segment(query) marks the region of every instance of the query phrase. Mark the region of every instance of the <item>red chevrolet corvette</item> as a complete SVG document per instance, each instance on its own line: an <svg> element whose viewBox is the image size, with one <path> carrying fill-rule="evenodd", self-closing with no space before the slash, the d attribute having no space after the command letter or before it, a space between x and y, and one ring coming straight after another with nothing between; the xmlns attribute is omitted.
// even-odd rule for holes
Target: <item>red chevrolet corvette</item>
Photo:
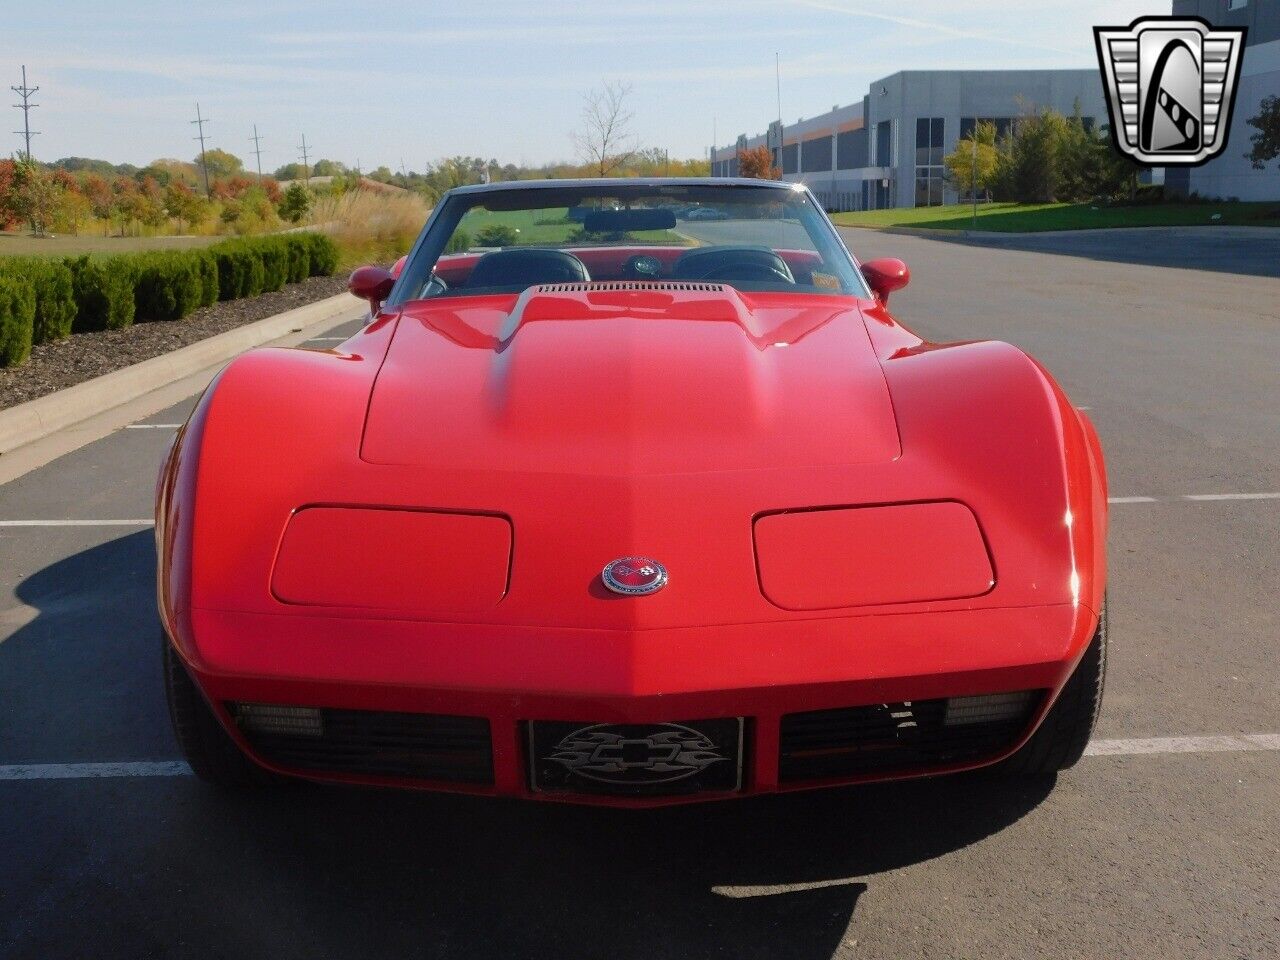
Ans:
<svg viewBox="0 0 1280 960"><path fill-rule="evenodd" d="M502 183L456 189L442 199L396 276L374 266L355 271L350 290L372 304L370 323L335 350L256 349L229 365L204 394L161 467L156 510L165 677L176 736L195 773L218 783L258 783L288 777L642 806L998 766L1009 773L1046 774L1072 765L1084 751L1100 705L1106 647L1105 579L1106 483L1097 433L1041 365L1007 343L927 343L894 320L886 303L909 275L896 259L858 264L805 188L757 181L660 179Z"/></svg>

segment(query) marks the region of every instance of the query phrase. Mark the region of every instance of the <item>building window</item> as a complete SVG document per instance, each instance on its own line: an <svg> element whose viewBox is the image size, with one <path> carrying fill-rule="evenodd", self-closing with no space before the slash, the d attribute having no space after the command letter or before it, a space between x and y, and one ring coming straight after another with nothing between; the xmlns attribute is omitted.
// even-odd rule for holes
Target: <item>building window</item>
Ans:
<svg viewBox="0 0 1280 960"><path fill-rule="evenodd" d="M892 146L891 121L887 120L878 123L876 127L875 147L876 159L876 167L887 167L892 166Z"/></svg>
<svg viewBox="0 0 1280 960"><path fill-rule="evenodd" d="M781 167L783 174L793 174L798 172L798 153L799 145L795 143L785 145L782 149L782 162Z"/></svg>
<svg viewBox="0 0 1280 960"><path fill-rule="evenodd" d="M829 135L812 138L802 142L800 152L801 172L813 172L828 171L832 169L832 137Z"/></svg>
<svg viewBox="0 0 1280 960"><path fill-rule="evenodd" d="M995 127L997 143L1010 135L1015 118L1011 117L962 117L960 121L959 134L959 139L963 140L969 138L978 123L991 123ZM1092 118L1085 118L1087 128Z"/></svg>
<svg viewBox="0 0 1280 960"><path fill-rule="evenodd" d="M943 163L944 118L918 118L916 122L915 185L915 206L941 205L943 201L943 177L945 169Z"/></svg>

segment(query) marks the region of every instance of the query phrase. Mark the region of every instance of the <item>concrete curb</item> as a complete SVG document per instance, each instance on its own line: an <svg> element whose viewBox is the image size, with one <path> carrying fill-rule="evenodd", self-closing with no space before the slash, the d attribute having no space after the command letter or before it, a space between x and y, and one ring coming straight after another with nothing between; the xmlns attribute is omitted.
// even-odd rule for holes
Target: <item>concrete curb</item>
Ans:
<svg viewBox="0 0 1280 960"><path fill-rule="evenodd" d="M327 323L331 324L358 316L356 300L344 293L248 324L157 357L112 372L0 412L0 456L206 369L229 360L248 349Z"/></svg>

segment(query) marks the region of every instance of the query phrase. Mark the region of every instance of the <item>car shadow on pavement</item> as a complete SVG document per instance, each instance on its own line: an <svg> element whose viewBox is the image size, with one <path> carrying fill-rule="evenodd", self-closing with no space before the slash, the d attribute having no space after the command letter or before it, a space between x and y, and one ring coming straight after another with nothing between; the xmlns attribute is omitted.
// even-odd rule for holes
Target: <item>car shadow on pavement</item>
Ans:
<svg viewBox="0 0 1280 960"><path fill-rule="evenodd" d="M646 810L628 810L302 784L266 791L227 792L186 777L27 781L2 784L4 797L20 797L21 826L9 804L0 831L12 857L5 898L18 919L9 929L11 956L54 956L66 945L100 944L106 956L261 957L674 958L715 957L826 960L856 931L858 897L877 895L877 875L964 848L1016 822L1046 798L1053 781L1008 781L965 776ZM0 705L0 725L18 720L16 745L24 761L169 759L175 756L159 681L150 532L120 538L53 564L23 581L16 593L40 615L0 645L0 668L7 694L27 685L18 702ZM35 727L18 714L36 708L52 729Z"/></svg>
<svg viewBox="0 0 1280 960"><path fill-rule="evenodd" d="M1186 269L1263 277L1280 277L1280 228L1254 228L1247 232L1227 228L1147 228L1140 231L1130 230L1008 234L992 233L962 233L958 231L933 231L928 238L975 246L1071 256L1118 263Z"/></svg>

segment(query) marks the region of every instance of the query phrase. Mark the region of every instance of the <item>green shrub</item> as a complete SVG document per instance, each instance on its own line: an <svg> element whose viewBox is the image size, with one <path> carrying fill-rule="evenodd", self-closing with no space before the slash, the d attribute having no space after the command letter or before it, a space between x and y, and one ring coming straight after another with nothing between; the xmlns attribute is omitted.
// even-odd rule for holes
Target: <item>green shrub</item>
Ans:
<svg viewBox="0 0 1280 960"><path fill-rule="evenodd" d="M331 276L336 272L339 261L339 250L334 241L327 235L315 232L305 232L295 235L309 245L310 261L310 276Z"/></svg>
<svg viewBox="0 0 1280 960"><path fill-rule="evenodd" d="M251 262L256 259L237 242L223 242L210 248L211 255L215 258L218 275L219 299L224 301L236 299L247 295L249 270Z"/></svg>
<svg viewBox="0 0 1280 960"><path fill-rule="evenodd" d="M268 292L280 290L288 280L289 255L287 242L282 237L267 237L255 243L259 247L264 273L263 290Z"/></svg>
<svg viewBox="0 0 1280 960"><path fill-rule="evenodd" d="M447 242L444 253L449 254L466 252L472 245L472 240L470 234L464 230L455 230Z"/></svg>
<svg viewBox="0 0 1280 960"><path fill-rule="evenodd" d="M0 259L0 274L32 285L35 301L35 316L32 343L41 343L63 338L70 334L76 311L72 287L72 275L70 269L60 261L42 257L8 257Z"/></svg>
<svg viewBox="0 0 1280 960"><path fill-rule="evenodd" d="M255 297L260 295L264 292L265 284L265 271L260 248L250 246L246 251L248 256L247 265L246 283L242 297Z"/></svg>
<svg viewBox="0 0 1280 960"><path fill-rule="evenodd" d="M159 252L138 256L135 260L136 277L134 289L135 305L135 320L140 321L164 321L181 319L199 307L205 294L199 259L188 252Z"/></svg>
<svg viewBox="0 0 1280 960"><path fill-rule="evenodd" d="M215 255L207 250L196 250L191 253L197 258L202 284L201 306L210 306L219 300L219 279L217 259Z"/></svg>
<svg viewBox="0 0 1280 960"><path fill-rule="evenodd" d="M25 361L31 352L36 300L32 284L9 276L0 276L0 367L17 365Z"/></svg>
<svg viewBox="0 0 1280 960"><path fill-rule="evenodd" d="M284 241L288 259L288 283L296 283L306 279L311 275L311 245L308 241L300 239L298 235L285 235Z"/></svg>
<svg viewBox="0 0 1280 960"><path fill-rule="evenodd" d="M133 322L135 310L134 287L136 271L131 257L121 256L92 260L87 255L66 261L73 275L73 295L76 302L76 316L73 325L74 332L124 328Z"/></svg>
<svg viewBox="0 0 1280 960"><path fill-rule="evenodd" d="M511 226L504 224L491 224L477 232L475 239L475 245L483 247L507 247L517 245L519 238L517 231Z"/></svg>

